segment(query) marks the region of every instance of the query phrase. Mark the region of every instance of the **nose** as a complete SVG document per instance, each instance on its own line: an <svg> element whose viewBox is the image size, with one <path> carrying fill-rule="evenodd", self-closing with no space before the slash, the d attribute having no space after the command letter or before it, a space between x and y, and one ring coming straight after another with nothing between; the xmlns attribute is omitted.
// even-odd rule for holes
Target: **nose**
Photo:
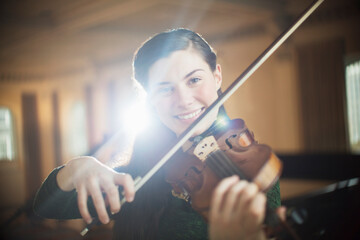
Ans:
<svg viewBox="0 0 360 240"><path fill-rule="evenodd" d="M192 93L189 89L182 88L178 88L176 92L176 96L175 100L178 107L182 107L182 108L186 107L190 105L194 102L194 99Z"/></svg>

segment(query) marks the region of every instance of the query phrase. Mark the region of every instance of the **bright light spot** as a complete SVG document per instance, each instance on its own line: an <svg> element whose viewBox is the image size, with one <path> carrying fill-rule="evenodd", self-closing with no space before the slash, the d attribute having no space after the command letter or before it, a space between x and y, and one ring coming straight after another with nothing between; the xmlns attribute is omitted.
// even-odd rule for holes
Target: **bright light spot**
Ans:
<svg viewBox="0 0 360 240"><path fill-rule="evenodd" d="M218 117L218 120L217 121L220 126L223 127L227 125L227 119L223 117Z"/></svg>
<svg viewBox="0 0 360 240"><path fill-rule="evenodd" d="M360 60L349 64L346 68L346 85L347 107L348 133L351 151L355 153L360 153Z"/></svg>
<svg viewBox="0 0 360 240"><path fill-rule="evenodd" d="M124 116L122 116L124 123L124 131L125 131L131 134L136 134L142 130L149 126L150 122L149 112L148 111L145 103L137 103L129 106L124 112Z"/></svg>

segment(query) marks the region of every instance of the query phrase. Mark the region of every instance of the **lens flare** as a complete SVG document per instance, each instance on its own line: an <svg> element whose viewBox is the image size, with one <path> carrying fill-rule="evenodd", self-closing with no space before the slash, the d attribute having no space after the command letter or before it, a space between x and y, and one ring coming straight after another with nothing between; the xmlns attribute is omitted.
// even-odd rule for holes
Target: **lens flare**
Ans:
<svg viewBox="0 0 360 240"><path fill-rule="evenodd" d="M144 129L149 126L150 122L150 119L148 111L144 103L136 103L131 105L125 109L123 117L124 127L124 131L125 131L129 133L136 134L143 130Z"/></svg>

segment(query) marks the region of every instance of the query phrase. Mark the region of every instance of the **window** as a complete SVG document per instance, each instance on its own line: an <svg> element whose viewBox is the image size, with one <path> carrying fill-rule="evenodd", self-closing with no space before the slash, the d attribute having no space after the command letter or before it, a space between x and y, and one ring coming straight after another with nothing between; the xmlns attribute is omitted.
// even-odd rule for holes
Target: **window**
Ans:
<svg viewBox="0 0 360 240"><path fill-rule="evenodd" d="M87 153L88 149L87 133L86 122L86 112L85 105L81 101L77 101L71 106L70 113L68 120L69 131L67 135L67 142L70 155L73 156L83 155Z"/></svg>
<svg viewBox="0 0 360 240"><path fill-rule="evenodd" d="M352 152L356 153L360 153L360 60L351 63L346 66L346 84L347 106L348 128L350 147Z"/></svg>
<svg viewBox="0 0 360 240"><path fill-rule="evenodd" d="M9 109L4 107L0 107L0 160L14 160L14 153L13 132L13 128L12 123L13 121L11 113Z"/></svg>

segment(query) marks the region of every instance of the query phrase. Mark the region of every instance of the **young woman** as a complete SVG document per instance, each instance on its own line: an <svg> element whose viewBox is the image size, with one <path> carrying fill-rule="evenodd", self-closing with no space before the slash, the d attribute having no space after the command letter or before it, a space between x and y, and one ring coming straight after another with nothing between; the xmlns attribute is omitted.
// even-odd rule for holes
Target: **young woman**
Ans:
<svg viewBox="0 0 360 240"><path fill-rule="evenodd" d="M135 196L133 177L144 175L156 162L169 143L173 141L193 123L218 97L222 81L221 67L216 61L216 54L204 39L192 31L185 29L176 29L158 34L145 42L135 54L133 65L134 79L140 83L148 93L149 106L157 122L149 131L141 134L135 142L133 153L129 164L116 170L109 168L92 157L81 157L73 159L66 164L54 170L40 188L35 203L35 211L40 215L50 218L65 219L81 217L89 224L96 214L104 225L110 221L106 207L115 214L114 239L266 239L262 226L264 218L266 196L258 190L256 185L234 177L223 179L214 191L211 202L208 225L199 214L192 209L190 204L183 200L175 197L171 193L171 187L164 179L164 170L159 171ZM273 209L281 204L278 182L267 194L267 200ZM203 133L215 122L219 115L225 113L221 110L213 113L205 124L197 129L195 135ZM118 186L122 186L127 201L133 203L120 206ZM88 204L88 197L93 201Z"/></svg>

